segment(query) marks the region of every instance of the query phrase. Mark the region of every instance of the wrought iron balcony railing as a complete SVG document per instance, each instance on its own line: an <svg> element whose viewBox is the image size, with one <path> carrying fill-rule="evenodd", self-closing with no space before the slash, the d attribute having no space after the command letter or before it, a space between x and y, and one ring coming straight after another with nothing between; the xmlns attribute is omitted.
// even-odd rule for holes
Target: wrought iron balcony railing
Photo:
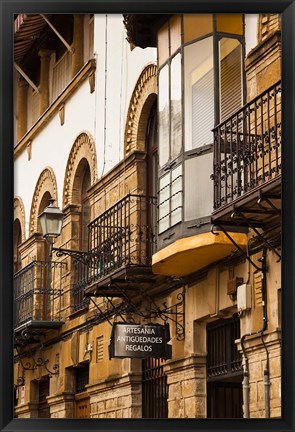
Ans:
<svg viewBox="0 0 295 432"><path fill-rule="evenodd" d="M214 172L212 177L214 181L214 210L217 210L256 188L280 176L281 172L281 83L278 82L246 105L229 118L214 129Z"/></svg>
<svg viewBox="0 0 295 432"><path fill-rule="evenodd" d="M73 311L76 312L83 309L89 305L89 298L84 297L84 290L88 284L88 266L81 262L74 260L73 266L74 274L74 281L72 289L73 291Z"/></svg>
<svg viewBox="0 0 295 432"><path fill-rule="evenodd" d="M63 291L62 286L63 271L66 267L66 263L47 261L34 261L16 273L14 277L14 327L15 329L30 322L43 322L42 327L46 322L50 328L50 323L57 322L61 322L61 304Z"/></svg>
<svg viewBox="0 0 295 432"><path fill-rule="evenodd" d="M105 276L122 267L134 265L139 266L147 266L151 265L152 247L155 241L155 232L153 228L155 219L156 201L155 197L148 197L141 195L129 194L122 199L89 224L89 249L92 255L88 269L88 284Z"/></svg>

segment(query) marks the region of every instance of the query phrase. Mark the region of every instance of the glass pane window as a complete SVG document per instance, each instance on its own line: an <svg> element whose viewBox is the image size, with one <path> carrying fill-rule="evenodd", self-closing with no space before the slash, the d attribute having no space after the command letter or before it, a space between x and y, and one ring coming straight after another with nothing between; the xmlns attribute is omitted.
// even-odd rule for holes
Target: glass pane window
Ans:
<svg viewBox="0 0 295 432"><path fill-rule="evenodd" d="M174 169L170 171L161 178L159 182L160 187L158 201L158 218L159 234L182 220L182 203L183 199L182 176L182 165L179 165Z"/></svg>
<svg viewBox="0 0 295 432"><path fill-rule="evenodd" d="M213 61L213 38L210 37L189 45L184 48L184 71L185 93L184 99L185 117L185 150L189 150L209 144L213 143L213 135L211 131L214 126L214 84Z"/></svg>
<svg viewBox="0 0 295 432"><path fill-rule="evenodd" d="M176 224L182 220L182 165L180 165L172 171L171 172L171 206L170 204L171 210L171 226L175 225Z"/></svg>
<svg viewBox="0 0 295 432"><path fill-rule="evenodd" d="M169 119L170 115L169 110L169 73L168 64L160 71L159 78L159 95L158 99L159 119L159 158L160 166L164 165L168 161L169 157L169 126L170 122Z"/></svg>
<svg viewBox="0 0 295 432"><path fill-rule="evenodd" d="M180 53L174 57L171 62L171 126L171 155L172 161L179 154L181 150L182 138L182 119L181 96L181 57Z"/></svg>
<svg viewBox="0 0 295 432"><path fill-rule="evenodd" d="M184 182L185 188L184 211L184 220L188 221L208 217L213 212L213 186L210 179L210 175L212 170L213 160L213 152L198 155L185 160L185 169Z"/></svg>
<svg viewBox="0 0 295 432"><path fill-rule="evenodd" d="M160 179L159 184L159 208L158 212L159 220L159 232L162 232L169 228L169 208L170 188L169 190L170 177L169 173L168 173Z"/></svg>
<svg viewBox="0 0 295 432"><path fill-rule="evenodd" d="M179 53L171 59L171 61L162 68L159 75L159 159L160 167L164 166L169 160L173 160L180 154L182 146L182 113L181 90L181 54Z"/></svg>

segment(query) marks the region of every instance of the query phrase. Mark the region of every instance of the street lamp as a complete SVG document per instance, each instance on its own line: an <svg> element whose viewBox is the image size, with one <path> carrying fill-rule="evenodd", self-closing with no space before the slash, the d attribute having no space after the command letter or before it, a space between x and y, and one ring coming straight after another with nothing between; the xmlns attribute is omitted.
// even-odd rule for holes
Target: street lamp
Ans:
<svg viewBox="0 0 295 432"><path fill-rule="evenodd" d="M63 223L64 213L60 209L60 208L53 205L55 200L51 197L49 200L50 203L38 217L41 227L43 236L49 244L50 247L49 252L49 257L52 257L53 250L57 256L72 256L77 260L85 264L89 262L89 259L91 254L87 251L71 250L72 249L57 248L53 247L54 240L60 235Z"/></svg>
<svg viewBox="0 0 295 432"><path fill-rule="evenodd" d="M57 207L53 206L54 199L50 197L50 203L38 217L40 221L43 236L46 238L54 238L58 237L61 233L64 215L62 211Z"/></svg>

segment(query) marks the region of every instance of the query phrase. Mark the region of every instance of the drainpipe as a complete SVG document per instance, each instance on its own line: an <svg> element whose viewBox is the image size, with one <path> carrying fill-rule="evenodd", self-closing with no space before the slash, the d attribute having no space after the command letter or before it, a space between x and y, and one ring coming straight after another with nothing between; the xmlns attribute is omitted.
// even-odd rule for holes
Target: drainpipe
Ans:
<svg viewBox="0 0 295 432"><path fill-rule="evenodd" d="M269 389L270 385L269 378L269 356L268 351L263 338L263 334L267 328L267 306L266 283L266 252L268 248L264 247L262 256L260 260L262 264L262 297L263 319L262 328L254 332L250 332L243 335L241 339L241 346L243 354L245 361L244 369L243 390L244 412L244 417L249 419L249 392L250 388L249 383L249 369L248 358L245 347L245 338L253 335L261 334L262 342L266 351L267 360L266 365L264 372L264 379L265 401L265 417L268 418L270 417L270 398Z"/></svg>

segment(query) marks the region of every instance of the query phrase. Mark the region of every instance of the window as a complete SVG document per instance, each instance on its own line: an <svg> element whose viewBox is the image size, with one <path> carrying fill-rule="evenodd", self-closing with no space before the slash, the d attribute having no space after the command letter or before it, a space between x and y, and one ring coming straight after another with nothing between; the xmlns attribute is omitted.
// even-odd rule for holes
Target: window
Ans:
<svg viewBox="0 0 295 432"><path fill-rule="evenodd" d="M159 68L158 93L159 178L158 187L158 233L161 234L180 222L195 221L194 227L200 227L209 223L209 217L213 209L213 185L210 179L213 163L213 128L217 124L237 111L243 104L243 63L244 51L243 14L207 15L179 15L167 20L158 31L158 64ZM184 225L176 229L183 233Z"/></svg>
<svg viewBox="0 0 295 432"><path fill-rule="evenodd" d="M21 267L21 259L20 254L19 247L21 243L22 236L21 227L19 219L16 219L14 222L14 228L13 226L14 234L14 273L16 273Z"/></svg>
<svg viewBox="0 0 295 432"><path fill-rule="evenodd" d="M81 192L81 232L80 241L82 250L88 250L88 225L90 221L90 203L88 194L88 190L90 187L90 172L88 164L85 170L82 183Z"/></svg>
<svg viewBox="0 0 295 432"><path fill-rule="evenodd" d="M207 375L208 379L214 379L218 376L229 375L242 372L242 360L241 355L237 349L235 342L235 340L240 338L240 320L235 316L234 318L225 320L220 320L209 325L207 329Z"/></svg>
<svg viewBox="0 0 295 432"><path fill-rule="evenodd" d="M78 166L74 182L75 198L76 202L81 208L79 221L77 221L77 234L79 234L78 242L79 250L88 251L88 225L90 221L90 217L91 213L90 204L88 193L91 184L90 171L88 163L86 159L82 159ZM84 296L84 289L87 283L88 277L88 266L79 260L73 260L73 303L74 310L75 312L83 309L89 305L89 299Z"/></svg>
<svg viewBox="0 0 295 432"><path fill-rule="evenodd" d="M39 394L38 417L41 418L50 418L50 408L47 400L47 396L49 396L50 392L50 385L49 376L46 376L41 379L38 386Z"/></svg>
<svg viewBox="0 0 295 432"><path fill-rule="evenodd" d="M213 143L213 135L211 131L214 126L214 85L213 62L213 36L202 40L187 46L184 49L184 71L185 93L185 150L189 150L204 145Z"/></svg>
<svg viewBox="0 0 295 432"><path fill-rule="evenodd" d="M152 358L148 358L142 361L142 418L168 418L168 393L167 376L165 375L163 367L164 361L160 359Z"/></svg>
<svg viewBox="0 0 295 432"><path fill-rule="evenodd" d="M86 391L86 385L89 384L89 365L87 364L76 368L76 394L81 393Z"/></svg>

